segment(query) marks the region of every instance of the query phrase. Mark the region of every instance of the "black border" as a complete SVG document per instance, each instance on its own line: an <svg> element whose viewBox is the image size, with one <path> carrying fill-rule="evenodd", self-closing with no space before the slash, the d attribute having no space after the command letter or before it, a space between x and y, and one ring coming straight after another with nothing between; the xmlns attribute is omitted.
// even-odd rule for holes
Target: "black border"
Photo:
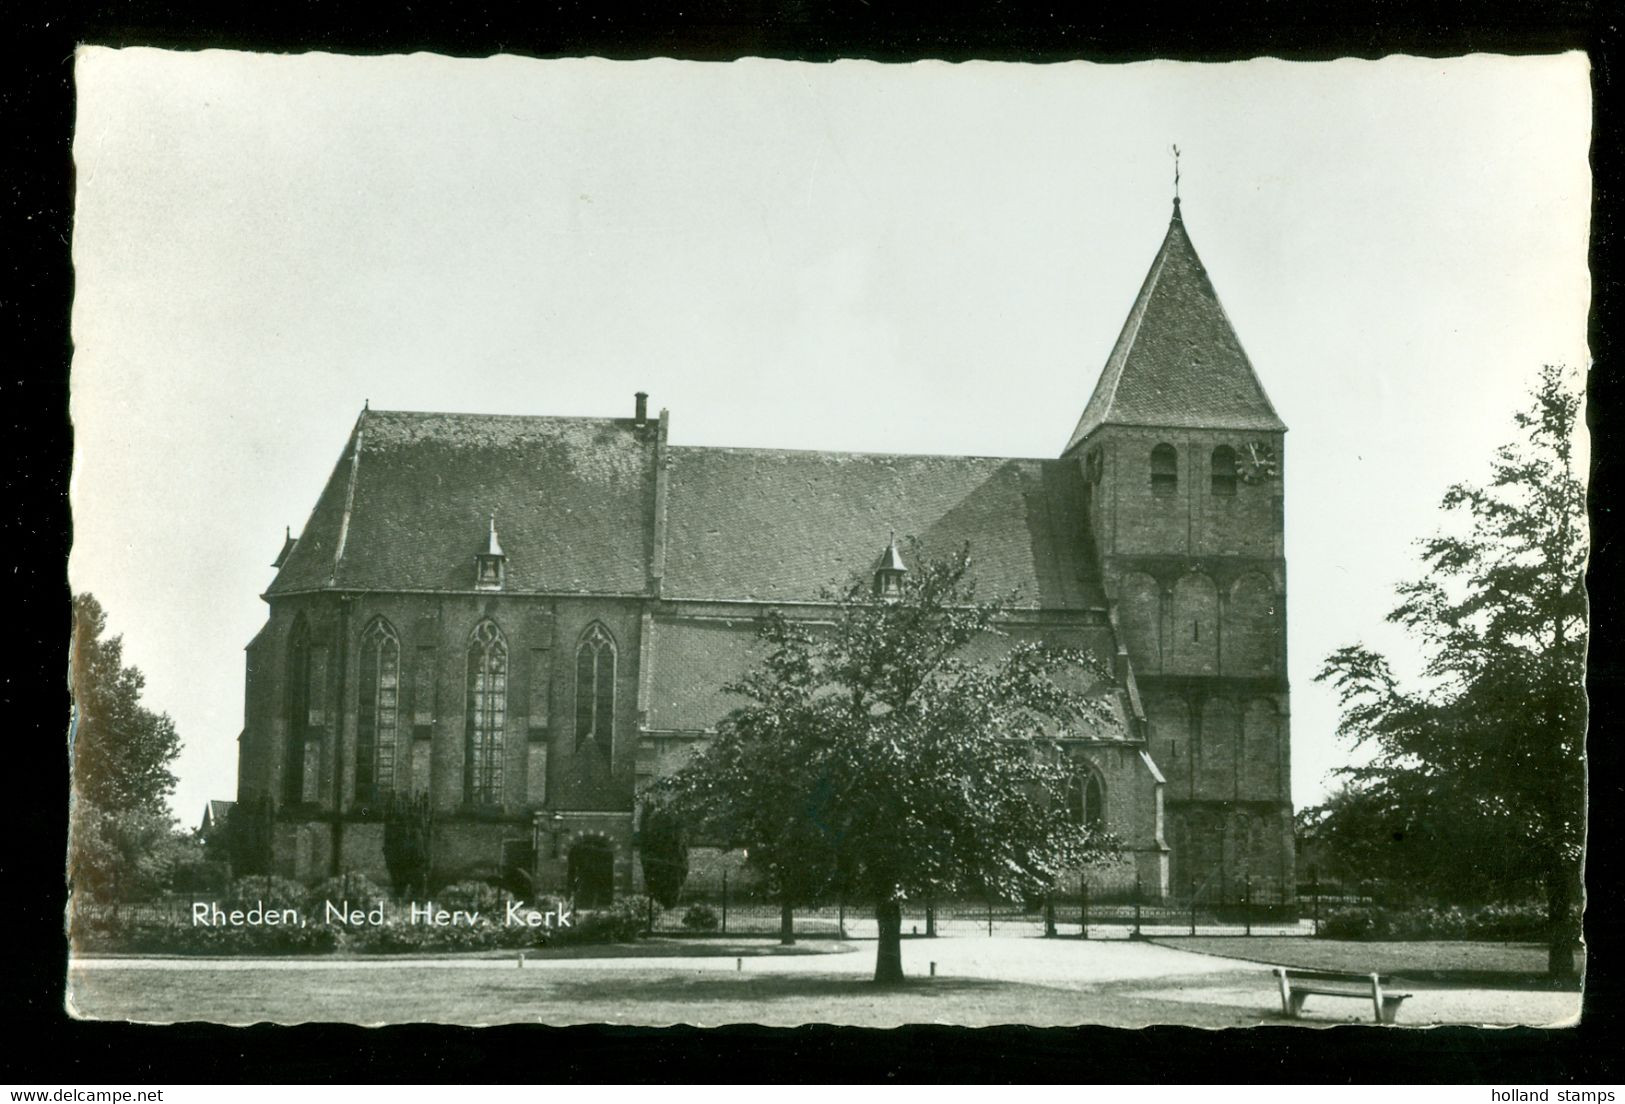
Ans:
<svg viewBox="0 0 1625 1104"><path fill-rule="evenodd" d="M908 20L867 3L651 3L632 10L582 1L549 5L542 14L470 4L417 3L380 14L312 0L239 12L197 3L42 4L8 14L23 59L4 107L22 123L6 188L7 253L17 309L0 312L12 326L16 371L0 368L10 432L4 550L14 598L12 679L4 680L8 842L0 853L8 964L0 973L9 1024L0 1079L51 1085L152 1082L199 1083L601 1081L666 1082L1356 1082L1596 1083L1618 1081L1616 984L1607 925L1619 900L1609 816L1624 789L1605 720L1621 677L1612 503L1617 500L1618 386L1607 339L1617 326L1618 30L1605 3L1288 3L1282 0L1210 5L1199 13L1145 5L1084 12L990 0ZM73 1022L60 1007L66 950L62 935L66 686L68 508L65 495L72 443L66 408L71 266L73 47L80 43L363 53L427 51L458 55L738 58L1052 61L1227 60L1266 55L1298 60L1414 54L1589 52L1596 98L1594 149L1592 381L1593 481L1592 798L1597 824L1589 859L1591 971L1583 1025L1569 1030L1186 1029L907 1028L892 1032L852 1029L431 1028L142 1026Z"/></svg>

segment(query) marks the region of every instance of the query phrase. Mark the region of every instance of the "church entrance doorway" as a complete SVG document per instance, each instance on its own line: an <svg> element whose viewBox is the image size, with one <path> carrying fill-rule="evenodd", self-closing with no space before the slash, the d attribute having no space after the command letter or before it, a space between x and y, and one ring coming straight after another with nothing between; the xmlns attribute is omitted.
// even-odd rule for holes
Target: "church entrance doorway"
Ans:
<svg viewBox="0 0 1625 1104"><path fill-rule="evenodd" d="M588 837L576 843L570 850L568 862L568 878L571 894L577 907L594 908L610 904L614 897L613 852L610 844L601 837Z"/></svg>

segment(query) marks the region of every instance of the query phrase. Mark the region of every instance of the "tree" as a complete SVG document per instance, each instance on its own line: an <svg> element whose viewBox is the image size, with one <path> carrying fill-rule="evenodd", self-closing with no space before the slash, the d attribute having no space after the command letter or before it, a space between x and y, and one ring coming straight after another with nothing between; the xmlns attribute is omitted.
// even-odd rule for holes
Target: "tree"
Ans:
<svg viewBox="0 0 1625 1104"><path fill-rule="evenodd" d="M97 599L85 592L73 601L74 629L71 668L74 716L69 740L75 797L108 812L164 813L177 780L169 767L179 754L180 741L170 717L147 710L139 701L146 681L139 670L122 664L122 637L105 638L106 616Z"/></svg>
<svg viewBox="0 0 1625 1104"><path fill-rule="evenodd" d="M873 597L866 578L829 597L834 623L822 628L770 613L759 626L766 657L728 690L746 701L720 724L717 736L682 770L656 784L653 792L697 828L732 846L742 846L786 908L824 892L873 903L880 933L874 980L901 982L901 902L908 897L936 899L958 892L991 893L1011 900L1046 890L1061 873L1103 854L1107 842L1069 820L1063 795L1074 768L1057 739L1086 721L1109 724L1110 708L1082 684L1104 677L1091 661L1074 651L1018 642L997 661L972 661L967 646L999 633L1004 604L975 602L968 550L948 560L929 560L911 540L912 570L893 601Z"/></svg>
<svg viewBox="0 0 1625 1104"><path fill-rule="evenodd" d="M382 850L393 891L398 898L408 898L415 892L426 892L432 867L432 847L434 822L433 809L426 794L411 798L392 794L385 805Z"/></svg>
<svg viewBox="0 0 1625 1104"><path fill-rule="evenodd" d="M1584 683L1587 613L1583 576L1587 551L1583 487L1574 465L1572 440L1580 397L1568 370L1545 366L1527 408L1514 415L1520 438L1496 451L1487 486L1454 485L1445 494L1442 507L1460 524L1419 543L1428 575L1399 587L1400 604L1387 616L1419 641L1427 658L1420 686L1402 689L1384 657L1362 646L1345 647L1329 656L1317 678L1335 685L1343 708L1339 733L1374 752L1370 764L1346 770L1369 802L1381 802L1401 821L1435 826L1441 845L1431 850L1431 874L1442 879L1468 871L1481 882L1510 886L1536 878L1544 886L1550 935L1549 968L1554 977L1574 974L1575 909L1584 834L1586 701Z"/></svg>
<svg viewBox="0 0 1625 1104"><path fill-rule="evenodd" d="M75 890L94 900L112 903L116 907L126 902L148 899L163 890L176 866L196 853L187 835L176 830L175 823L166 811L156 812L143 808L110 811L84 801L75 800L70 817L71 842L68 867L70 881Z"/></svg>
<svg viewBox="0 0 1625 1104"><path fill-rule="evenodd" d="M645 802L640 820L639 849L648 894L663 908L671 908L676 905L689 871L687 840L682 821L670 810L655 802Z"/></svg>
<svg viewBox="0 0 1625 1104"><path fill-rule="evenodd" d="M177 782L169 766L179 754L180 741L170 717L149 711L140 702L145 680L140 671L122 663L122 637L105 637L106 616L95 597L84 592L73 600L74 629L70 669L73 709L69 736L72 789L68 865L72 885L95 898L117 902L140 898L157 890L182 855L184 837L177 835L167 801Z"/></svg>

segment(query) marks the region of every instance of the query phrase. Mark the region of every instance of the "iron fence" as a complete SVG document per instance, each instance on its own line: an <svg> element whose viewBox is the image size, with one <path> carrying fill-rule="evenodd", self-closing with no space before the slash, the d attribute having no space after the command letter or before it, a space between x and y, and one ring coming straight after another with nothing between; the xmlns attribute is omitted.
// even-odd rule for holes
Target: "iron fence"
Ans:
<svg viewBox="0 0 1625 1104"><path fill-rule="evenodd" d="M1155 896L1140 883L1097 888L1081 877L1075 884L1023 901L962 897L940 901L907 900L902 905L902 935L907 938L1035 937L1128 938L1155 935L1313 935L1323 903L1318 896L1308 900L1278 883L1242 879L1233 894L1205 891L1202 885L1189 886L1183 895ZM772 936L781 933L782 907L757 886L724 880L686 890L681 901L670 909L651 908L649 930L658 935ZM792 930L795 937L875 938L879 930L871 903L825 901L792 909Z"/></svg>

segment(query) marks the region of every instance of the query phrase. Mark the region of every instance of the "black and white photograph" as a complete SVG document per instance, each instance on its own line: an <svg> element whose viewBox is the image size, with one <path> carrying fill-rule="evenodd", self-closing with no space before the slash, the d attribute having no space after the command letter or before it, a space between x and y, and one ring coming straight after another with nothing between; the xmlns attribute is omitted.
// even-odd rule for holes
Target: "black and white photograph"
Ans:
<svg viewBox="0 0 1625 1104"><path fill-rule="evenodd" d="M74 61L72 615L66 1010L75 1019L141 1023L1235 1027L1575 1026L1585 993L1586 725L1592 74L1585 53L1125 64L458 57L82 46Z"/></svg>

